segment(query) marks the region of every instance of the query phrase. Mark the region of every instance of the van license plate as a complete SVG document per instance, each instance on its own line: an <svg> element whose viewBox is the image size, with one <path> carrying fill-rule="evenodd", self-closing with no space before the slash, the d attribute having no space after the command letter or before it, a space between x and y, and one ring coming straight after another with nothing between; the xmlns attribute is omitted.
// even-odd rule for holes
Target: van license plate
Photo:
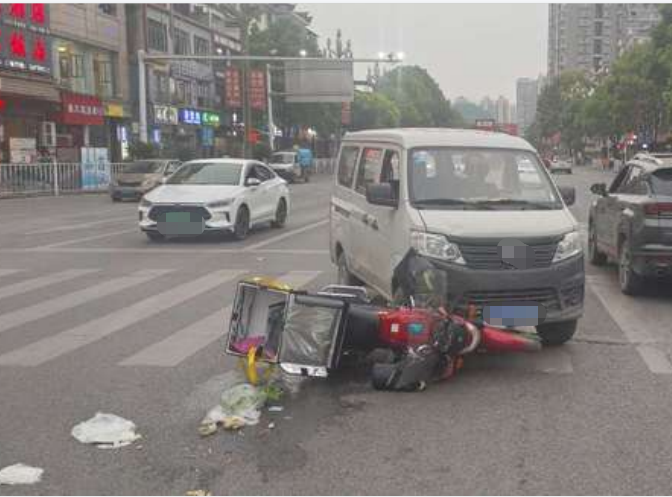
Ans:
<svg viewBox="0 0 672 497"><path fill-rule="evenodd" d="M485 322L493 326L504 327L531 326L536 326L542 321L545 316L545 312L537 305L490 305L483 308L483 318Z"/></svg>

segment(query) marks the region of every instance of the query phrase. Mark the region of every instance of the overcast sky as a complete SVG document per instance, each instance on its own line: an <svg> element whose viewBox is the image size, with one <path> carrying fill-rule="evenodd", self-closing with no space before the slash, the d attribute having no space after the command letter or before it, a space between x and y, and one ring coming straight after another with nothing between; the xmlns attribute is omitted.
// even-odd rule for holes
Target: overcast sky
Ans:
<svg viewBox="0 0 672 497"><path fill-rule="evenodd" d="M324 46L328 37L334 38L337 28L342 28L344 40L352 39L355 57L375 56L380 51L405 51L408 63L425 67L438 82L448 99L454 99L461 95L476 101L486 95L496 98L501 94L515 102L515 82L518 77L535 77L546 72L547 20L548 4L313 4L303 3L297 8L311 12L313 19L312 27L320 36L320 43Z"/></svg>

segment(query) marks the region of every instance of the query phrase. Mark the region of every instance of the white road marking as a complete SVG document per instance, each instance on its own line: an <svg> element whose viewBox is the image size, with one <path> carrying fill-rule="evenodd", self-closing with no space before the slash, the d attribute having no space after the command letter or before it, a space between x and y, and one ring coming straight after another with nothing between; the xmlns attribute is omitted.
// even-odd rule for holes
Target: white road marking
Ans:
<svg viewBox="0 0 672 497"><path fill-rule="evenodd" d="M87 228L103 224L107 224L119 222L126 220L127 221L136 222L137 217L127 216L122 217L110 218L96 221L62 226L55 226L51 228L44 229L26 232L24 235L38 235L66 231L73 231Z"/></svg>
<svg viewBox="0 0 672 497"><path fill-rule="evenodd" d="M243 271L227 270L220 270L178 286L164 292L149 297L123 309L118 310L70 329L38 341L0 356L0 365L37 366L80 348L93 343L112 334L209 291L243 274Z"/></svg>
<svg viewBox="0 0 672 497"><path fill-rule="evenodd" d="M176 366L218 339L222 339L228 330L227 326L231 311L230 305L180 330L163 340L145 348L134 355L118 363L124 366L145 366L172 367ZM299 288L305 285L320 275L321 271L292 271L276 279L295 288Z"/></svg>
<svg viewBox="0 0 672 497"><path fill-rule="evenodd" d="M60 312L101 298L140 284L170 272L172 270L142 270L132 275L120 277L48 300L4 314L0 314L0 333L24 324L38 320Z"/></svg>
<svg viewBox="0 0 672 497"><path fill-rule="evenodd" d="M1 299L43 288L56 283L61 283L88 274L99 271L96 269L72 269L23 281L2 287L0 287L0 299Z"/></svg>
<svg viewBox="0 0 672 497"><path fill-rule="evenodd" d="M282 234L248 246L241 249L241 252L251 252L276 243L299 234L308 231L321 227L329 223L329 219L324 219L317 222L292 230L286 232Z"/></svg>
<svg viewBox="0 0 672 497"><path fill-rule="evenodd" d="M656 340L650 330L660 329L660 323L667 321L661 319L661 313L660 302L654 302L643 300L635 301L631 298L622 294L616 283L607 275L592 275L586 278L587 283L615 322L620 328L630 343L637 344L636 349L650 371L656 374L672 374L672 364L669 357L655 344L662 342Z"/></svg>
<svg viewBox="0 0 672 497"><path fill-rule="evenodd" d="M37 247L32 247L31 250L39 252L50 251L50 249L89 241L91 241L111 237L119 235L131 233L136 233L140 231L137 227L133 229L128 229L96 235L75 239L68 240L52 244L44 245Z"/></svg>
<svg viewBox="0 0 672 497"><path fill-rule="evenodd" d="M20 272L20 270L14 269L0 269L0 277L4 276L8 276L15 273Z"/></svg>

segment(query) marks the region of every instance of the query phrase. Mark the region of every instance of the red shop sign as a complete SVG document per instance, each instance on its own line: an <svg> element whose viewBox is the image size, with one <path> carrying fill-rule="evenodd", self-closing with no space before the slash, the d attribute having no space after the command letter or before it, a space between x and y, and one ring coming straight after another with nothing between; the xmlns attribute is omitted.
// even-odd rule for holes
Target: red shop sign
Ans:
<svg viewBox="0 0 672 497"><path fill-rule="evenodd" d="M257 110L264 110L266 107L266 79L265 72L261 70L252 70L249 74L249 81L248 88L250 104L250 108Z"/></svg>
<svg viewBox="0 0 672 497"><path fill-rule="evenodd" d="M100 125L104 124L104 108L100 99L92 96L68 93L61 93L62 108L61 123L71 125Z"/></svg>
<svg viewBox="0 0 672 497"><path fill-rule="evenodd" d="M225 72L225 104L227 108L242 108L241 76L240 71L236 68L228 67Z"/></svg>

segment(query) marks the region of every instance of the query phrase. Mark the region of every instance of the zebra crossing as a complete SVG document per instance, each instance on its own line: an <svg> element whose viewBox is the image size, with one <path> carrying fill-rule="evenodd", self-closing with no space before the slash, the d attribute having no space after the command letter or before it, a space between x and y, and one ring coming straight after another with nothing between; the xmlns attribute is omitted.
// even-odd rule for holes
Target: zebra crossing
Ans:
<svg viewBox="0 0 672 497"><path fill-rule="evenodd" d="M228 322L236 281L257 274L248 269L222 269L197 275L178 268L143 269L123 274L114 274L103 268L65 269L36 273L28 269L0 269L0 367L35 368L63 358L82 357L92 346L112 336L119 336L147 326L152 318L179 316L186 307L214 292L226 297L213 306L211 302L197 309L201 312L190 312L188 320L179 320L180 325L163 333L152 331L152 343L142 343L139 349L114 358L114 364L121 368L174 368L182 365L222 337L224 323ZM619 314L619 297L607 282L590 275L586 282L623 331L625 344L629 344L653 374L672 374L669 358L654 337L646 336L636 327L636 317ZM576 370L573 351L582 346L580 342L558 349L548 349L533 357L504 357L479 360L474 363L486 368L550 374L573 374ZM330 275L324 271L294 270L272 276L296 288L329 283ZM52 320L60 325L51 332L49 325ZM107 299L115 305L102 305ZM24 335L30 338L27 343L21 339ZM128 304L129 295L135 299ZM101 309L94 314L90 309ZM650 329L655 324L646 322Z"/></svg>
<svg viewBox="0 0 672 497"><path fill-rule="evenodd" d="M111 276L98 269L73 269L30 277L3 285L2 277L29 271L0 269L0 300L18 295L24 296L28 305L3 311L0 306L0 367L36 367L75 353L86 353L86 348L112 335L119 333L162 313L179 312L179 306L215 290L233 298L233 290L237 281L254 273L237 269L221 269L166 288L164 283L158 291L147 293L133 303L92 318L87 318L70 328L44 336L17 348L8 347L1 337L17 330L32 332L31 325L45 319L67 316L77 319L83 306L130 291L136 292L141 285L157 286L159 277L173 276L180 270L164 269L149 269L137 271L130 275ZM219 306L194 322L166 336L118 362L118 366L175 367L201 351L221 337L232 308ZM89 281L85 287L34 303L28 298L34 291L56 288L58 284L89 275L97 277L93 282ZM298 270L275 276L279 280L297 288L310 284L322 275L322 271Z"/></svg>

